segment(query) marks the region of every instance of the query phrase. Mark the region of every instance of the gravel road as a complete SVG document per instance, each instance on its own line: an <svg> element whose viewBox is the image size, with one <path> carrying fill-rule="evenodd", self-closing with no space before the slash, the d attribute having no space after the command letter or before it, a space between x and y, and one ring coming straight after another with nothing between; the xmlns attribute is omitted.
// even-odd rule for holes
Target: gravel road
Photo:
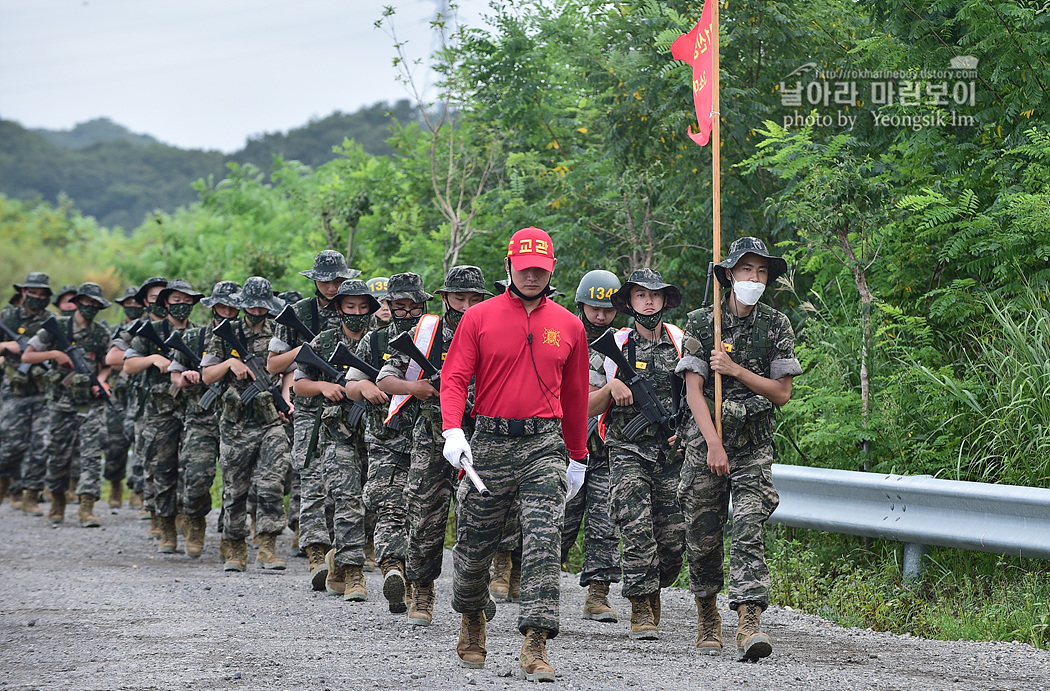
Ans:
<svg viewBox="0 0 1050 691"><path fill-rule="evenodd" d="M378 572L368 574L369 602L353 603L308 589L305 559L290 559L287 572L264 572L251 565L246 573L222 573L212 512L204 557L193 561L183 554L159 555L145 534L148 526L128 507L113 515L101 505L102 529L77 528L74 505L64 525L53 529L45 519L26 516L3 504L0 515L0 689L307 689L316 690L522 688L529 684L515 676L521 637L516 628L518 605L502 604L488 630L488 660L485 670L461 669L454 652L459 619L449 606L451 555L446 553L445 574L439 582L434 624L428 628L408 626L403 616L387 613ZM660 641L630 641L626 635L629 604L614 587L613 598L622 622L608 625L579 618L585 593L570 574L562 575L562 634L549 644L550 658L558 673L557 687L568 689L960 689L1050 689L1050 652L1014 643L943 642L840 627L818 617L774 607L763 616L763 628L773 637L774 656L755 664L737 663L729 649L720 657L695 656L695 607L687 591L665 591ZM726 641L733 641L736 618L721 599ZM277 541L282 554L288 552L289 533Z"/></svg>

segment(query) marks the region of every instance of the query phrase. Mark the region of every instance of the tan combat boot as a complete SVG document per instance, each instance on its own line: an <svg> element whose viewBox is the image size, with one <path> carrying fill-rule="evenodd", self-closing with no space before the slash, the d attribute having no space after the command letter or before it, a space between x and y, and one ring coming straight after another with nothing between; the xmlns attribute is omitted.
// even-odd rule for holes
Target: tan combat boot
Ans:
<svg viewBox="0 0 1050 691"><path fill-rule="evenodd" d="M328 550L328 546L321 543L315 543L306 546L311 587L315 591L320 591L325 590L325 583L328 573L328 568L325 561L325 556Z"/></svg>
<svg viewBox="0 0 1050 691"><path fill-rule="evenodd" d="M224 571L237 572L244 572L246 569L248 555L246 541L243 538L234 540L223 540L227 556L224 565Z"/></svg>
<svg viewBox="0 0 1050 691"><path fill-rule="evenodd" d="M583 611L583 618L603 622L618 622L618 614L611 604L608 598L609 590L609 583L593 581L588 584L588 592Z"/></svg>
<svg viewBox="0 0 1050 691"><path fill-rule="evenodd" d="M372 572L376 570L377 563L373 537L369 538L364 547L365 561L364 570L368 572Z"/></svg>
<svg viewBox="0 0 1050 691"><path fill-rule="evenodd" d="M650 595L642 595L629 598L632 606L630 638L642 640L658 640L658 630L652 610Z"/></svg>
<svg viewBox="0 0 1050 691"><path fill-rule="evenodd" d="M186 524L187 529L185 545L186 554L192 558L199 558L203 552L205 539L206 527L206 517L186 517Z"/></svg>
<svg viewBox="0 0 1050 691"><path fill-rule="evenodd" d="M499 552L495 554L493 561L493 573L489 585L489 591L493 598L498 600L505 601L509 600L510 586L510 576L512 565L511 552Z"/></svg>
<svg viewBox="0 0 1050 691"><path fill-rule="evenodd" d="M43 511L39 505L39 490L23 490L23 498L22 509L26 514L34 516L43 516Z"/></svg>
<svg viewBox="0 0 1050 691"><path fill-rule="evenodd" d="M259 544L256 557L256 565L267 570L285 570L287 565L285 560L278 555L276 548L276 539L277 533L271 532L259 533Z"/></svg>
<svg viewBox="0 0 1050 691"><path fill-rule="evenodd" d="M186 522L186 515L180 512L175 517L175 526L177 535L185 537L187 533Z"/></svg>
<svg viewBox="0 0 1050 691"><path fill-rule="evenodd" d="M527 681L544 682L555 682L555 669L549 664L545 644L547 637L547 631L530 628L526 630L526 636L519 657L520 673Z"/></svg>
<svg viewBox="0 0 1050 691"><path fill-rule="evenodd" d="M157 523L161 532L160 541L157 549L158 553L173 554L177 551L178 536L176 528L176 520L174 516L162 516L156 518Z"/></svg>
<svg viewBox="0 0 1050 691"><path fill-rule="evenodd" d="M142 508L144 499L142 492L131 492L129 496L129 506L133 508Z"/></svg>
<svg viewBox="0 0 1050 691"><path fill-rule="evenodd" d="M327 571L327 575L325 579L325 589L328 594L341 596L345 594L346 582L346 567L335 563L335 550L331 549L326 553L324 558Z"/></svg>
<svg viewBox="0 0 1050 691"><path fill-rule="evenodd" d="M79 498L75 491L75 488L71 487L65 492L67 505L70 504L79 502Z"/></svg>
<svg viewBox="0 0 1050 691"><path fill-rule="evenodd" d="M461 615L461 628L456 650L459 657L461 666L474 669L480 669L484 667L487 651L485 646L486 630L484 613L480 611Z"/></svg>
<svg viewBox="0 0 1050 691"><path fill-rule="evenodd" d="M390 613L405 613L408 607L406 600L406 581L404 575L404 564L399 560L392 557L387 557L379 564L383 575L383 594L388 602Z"/></svg>
<svg viewBox="0 0 1050 691"><path fill-rule="evenodd" d="M51 505L48 517L51 523L56 525L63 522L66 508L66 495L62 492L52 493Z"/></svg>
<svg viewBox="0 0 1050 691"><path fill-rule="evenodd" d="M80 502L78 512L78 518L80 526L84 528L100 527L100 520L94 515L93 511L95 500L91 495L84 494L79 496Z"/></svg>
<svg viewBox="0 0 1050 691"><path fill-rule="evenodd" d="M344 600L361 602L367 600L367 588L364 573L364 569L363 565L348 565L344 567L345 571L345 583Z"/></svg>
<svg viewBox="0 0 1050 691"><path fill-rule="evenodd" d="M123 483L120 479L115 481L111 481L110 490L110 495L108 501L109 508L118 509L122 506L123 500Z"/></svg>
<svg viewBox="0 0 1050 691"><path fill-rule="evenodd" d="M23 504L24 502L25 490L10 495L10 505L11 509L17 511L22 510Z"/></svg>
<svg viewBox="0 0 1050 691"><path fill-rule="evenodd" d="M520 561L514 561L512 556L512 562L509 580L509 585L508 600L511 602L519 602L521 595L521 565Z"/></svg>
<svg viewBox="0 0 1050 691"><path fill-rule="evenodd" d="M698 613L698 629L696 647L701 654L717 655L721 653L723 646L721 633L722 621L718 608L716 594L705 598L695 597Z"/></svg>
<svg viewBox="0 0 1050 691"><path fill-rule="evenodd" d="M759 605L751 603L746 603L738 606L737 612L739 617L737 635L738 660L753 662L770 655L772 651L771 642L769 636L760 630L760 618L763 608Z"/></svg>
<svg viewBox="0 0 1050 691"><path fill-rule="evenodd" d="M4 500L8 495L9 489L12 483L12 477L0 477L0 504L2 504ZM12 496L12 504L14 503L14 499Z"/></svg>
<svg viewBox="0 0 1050 691"><path fill-rule="evenodd" d="M162 530L160 517L151 511L147 513L151 526L148 532L148 536L153 539L162 539Z"/></svg>
<svg viewBox="0 0 1050 691"><path fill-rule="evenodd" d="M410 588L410 602L407 616L410 623L414 625L428 626L432 623L432 619L435 596L434 581L413 581Z"/></svg>
<svg viewBox="0 0 1050 691"><path fill-rule="evenodd" d="M656 626L658 627L660 623L662 606L661 601L661 592L659 588L654 593L650 594L650 604L653 614L653 619Z"/></svg>

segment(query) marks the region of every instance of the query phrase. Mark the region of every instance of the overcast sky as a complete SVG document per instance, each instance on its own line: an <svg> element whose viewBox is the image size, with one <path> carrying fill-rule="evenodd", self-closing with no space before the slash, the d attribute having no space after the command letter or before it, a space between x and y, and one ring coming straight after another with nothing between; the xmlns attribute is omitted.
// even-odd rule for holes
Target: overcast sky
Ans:
<svg viewBox="0 0 1050 691"><path fill-rule="evenodd" d="M388 4L397 7L395 26L411 57L427 57L435 44L428 26L442 0L0 0L0 118L17 121L25 126L67 130L77 123L102 116L176 146L231 151L242 148L248 135L287 130L337 110L352 112L361 106L408 96L403 86L395 81L392 40L373 25ZM488 0L458 0L460 21L477 26Z"/></svg>

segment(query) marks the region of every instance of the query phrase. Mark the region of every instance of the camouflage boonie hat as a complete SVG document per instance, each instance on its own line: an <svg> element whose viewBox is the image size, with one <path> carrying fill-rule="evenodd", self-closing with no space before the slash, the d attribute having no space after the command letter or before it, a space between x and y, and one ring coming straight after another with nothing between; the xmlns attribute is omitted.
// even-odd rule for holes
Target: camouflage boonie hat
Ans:
<svg viewBox="0 0 1050 691"><path fill-rule="evenodd" d="M494 295L485 288L485 283L482 271L479 267L467 265L452 266L445 276L445 284L434 292L439 293L447 292L452 293L463 293L470 292L490 296Z"/></svg>
<svg viewBox="0 0 1050 691"><path fill-rule="evenodd" d="M241 291L241 286L234 281L226 280L215 283L211 296L204 298L200 301L203 306L210 308L217 304L222 304L239 309L240 307L234 296Z"/></svg>
<svg viewBox="0 0 1050 691"><path fill-rule="evenodd" d="M295 304L303 299L302 293L298 291L293 290L291 291L286 291L275 294L276 296L286 304Z"/></svg>
<svg viewBox="0 0 1050 691"><path fill-rule="evenodd" d="M84 282L76 291L76 297L86 296L97 301L101 304L102 309L108 308L112 303L105 298L103 290L99 284L91 282Z"/></svg>
<svg viewBox="0 0 1050 691"><path fill-rule="evenodd" d="M204 297L203 293L194 290L191 286L189 282L183 279L173 279L167 283L167 286L162 290L158 296L158 302L165 304L172 291L181 292L193 298L193 303L199 302Z"/></svg>
<svg viewBox="0 0 1050 691"><path fill-rule="evenodd" d="M350 296L366 296L368 299L369 310L368 314L372 314L379 310L381 306L379 302L375 297L366 282L358 279L352 279L343 282L340 286L336 295L332 300L337 306L341 304L342 298Z"/></svg>
<svg viewBox="0 0 1050 691"><path fill-rule="evenodd" d="M389 279L387 300L392 301L403 299L410 299L414 302L422 303L431 300L434 296L424 291L422 276L412 272L396 273Z"/></svg>
<svg viewBox="0 0 1050 691"><path fill-rule="evenodd" d="M269 281L262 277L254 276L247 279L241 291L231 297L237 301L237 306L244 309L262 307L274 312L279 312L284 306L283 302L274 297L272 287Z"/></svg>
<svg viewBox="0 0 1050 691"><path fill-rule="evenodd" d="M663 310L671 310L681 305L681 292L676 286L664 282L660 273L652 268L643 268L633 271L627 281L610 298L612 304L620 313L631 314L633 311L630 307L630 291L633 286L638 286L653 291L662 290L664 295L664 303Z"/></svg>
<svg viewBox="0 0 1050 691"><path fill-rule="evenodd" d="M770 254L762 240L752 236L746 236L736 240L731 244L728 256L722 261L714 265L714 272L718 280L724 287L729 288L731 284L726 270L732 270L743 256L749 252L768 259L769 265L767 285L773 285L776 279L787 273L787 265L784 259Z"/></svg>
<svg viewBox="0 0 1050 691"><path fill-rule="evenodd" d="M146 304L146 294L148 293L149 289L155 286L166 286L168 282L166 278L158 276L154 276L147 279L139 288L135 296L137 301L144 305Z"/></svg>
<svg viewBox="0 0 1050 691"><path fill-rule="evenodd" d="M388 299L388 290L389 278L380 276L378 277L373 277L366 282L370 290L373 297L380 301Z"/></svg>
<svg viewBox="0 0 1050 691"><path fill-rule="evenodd" d="M72 293L75 296L79 288L73 284L64 284L54 297L53 304L57 307L62 297Z"/></svg>
<svg viewBox="0 0 1050 691"><path fill-rule="evenodd" d="M123 296L115 301L123 306L124 303L130 299L134 299L139 289L139 286L133 285L128 287L125 291Z"/></svg>
<svg viewBox="0 0 1050 691"><path fill-rule="evenodd" d="M14 283L13 285L16 289L29 288L42 288L47 290L50 296L53 292L49 285L50 278L48 274L43 272L30 272L26 277L24 283Z"/></svg>
<svg viewBox="0 0 1050 691"><path fill-rule="evenodd" d="M350 279L359 276L361 272L355 269L348 268L344 257L340 252L333 250L324 250L316 255L313 270L298 272L311 280L325 282L335 280L339 278Z"/></svg>

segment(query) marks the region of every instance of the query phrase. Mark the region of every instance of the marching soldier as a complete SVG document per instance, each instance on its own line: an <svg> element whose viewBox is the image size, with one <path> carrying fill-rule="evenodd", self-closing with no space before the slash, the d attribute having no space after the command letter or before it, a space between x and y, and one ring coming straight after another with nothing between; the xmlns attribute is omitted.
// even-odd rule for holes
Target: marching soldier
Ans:
<svg viewBox="0 0 1050 691"><path fill-rule="evenodd" d="M731 496L734 509L730 554L729 607L738 614L737 659L753 661L772 654L770 637L760 630L760 615L768 606L769 574L765 559L763 527L780 501L771 479L775 407L789 402L793 377L803 373L795 354L793 330L786 316L758 301L766 287L787 271L786 261L770 254L760 239L746 236L734 242L726 259L713 267L718 280L729 292L721 303L721 344L714 343L713 307L690 312L680 370L685 376L688 405L702 435L688 442L678 490L686 516L690 583L698 608L697 649L714 654L722 652L721 619L715 598L724 586L723 534ZM723 375L722 438L717 435L712 414L714 391L712 371Z"/></svg>
<svg viewBox="0 0 1050 691"><path fill-rule="evenodd" d="M124 321L112 329L110 351L106 357L106 364L111 367L110 388L114 405L107 406L105 411L106 431L105 461L103 479L110 483L109 507L119 509L123 502L124 480L127 474L127 461L133 435L133 425L128 424L127 413L131 377L123 371L123 355L130 343L131 335L125 331L136 323L144 312L144 307L134 299L139 286L129 286L122 297L114 301L122 307L124 314ZM124 347L118 347L117 341L125 332L127 340L121 342ZM119 357L114 353L119 350Z"/></svg>

